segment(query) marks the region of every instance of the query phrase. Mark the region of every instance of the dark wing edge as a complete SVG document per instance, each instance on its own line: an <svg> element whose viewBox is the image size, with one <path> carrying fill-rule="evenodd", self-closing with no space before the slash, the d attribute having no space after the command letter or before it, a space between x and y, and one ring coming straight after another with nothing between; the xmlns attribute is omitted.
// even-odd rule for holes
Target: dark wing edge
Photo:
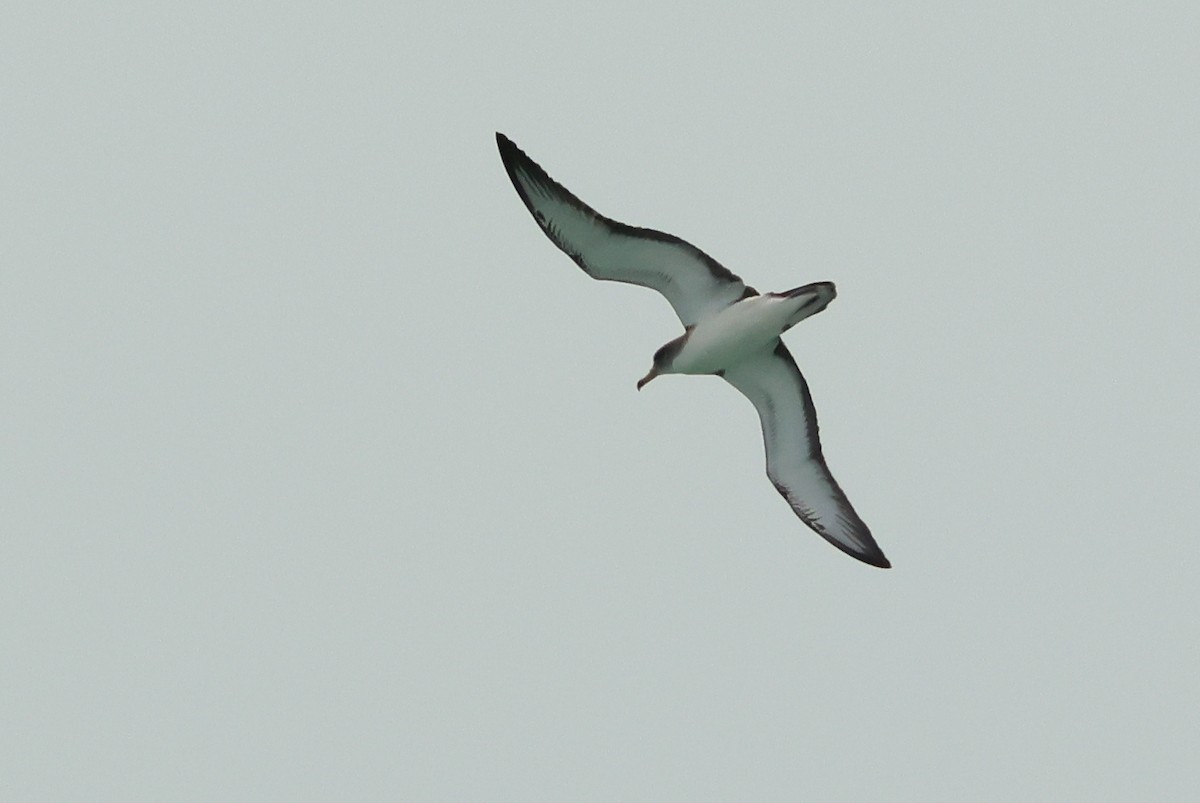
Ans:
<svg viewBox="0 0 1200 803"><path fill-rule="evenodd" d="M713 279L722 282L741 284L744 288L741 298L758 295L758 291L744 284L743 280L693 244L674 235L654 229L631 226L600 214L547 174L545 170L521 150L515 143L500 132L495 132L498 149L509 178L525 206L543 231L556 246L574 260L584 272L596 279L638 284L663 292L663 288L634 280L630 277L603 274L587 262L579 251L562 237L549 220L536 207L517 172L523 173L530 181L551 196L571 207L584 219L599 227L605 234L657 242L679 248L705 267Z"/></svg>
<svg viewBox="0 0 1200 803"><path fill-rule="evenodd" d="M548 175L543 168L526 155L517 145L500 132L495 132L496 142L507 174L516 191L529 212L543 231L557 247L573 259L589 276L597 277L583 259L581 254L570 247L537 209L524 185L517 175L518 171L524 172L532 182L542 187L576 210L580 215L610 232L621 224L601 215Z"/></svg>
<svg viewBox="0 0 1200 803"><path fill-rule="evenodd" d="M726 380L750 399L759 413L766 455L768 478L802 521L836 548L865 563L881 568L891 568L891 564L874 539L868 527L858 515L830 471L822 453L816 412L807 383L786 346L780 340L772 354L758 359L770 361L776 371L786 372L788 382L786 392L799 394L803 412L803 428L785 432L786 427L795 427L798 422L777 421L781 406L770 394L785 391L755 382L754 372L740 373L735 369L725 373ZM806 498L796 489L797 484L817 493Z"/></svg>

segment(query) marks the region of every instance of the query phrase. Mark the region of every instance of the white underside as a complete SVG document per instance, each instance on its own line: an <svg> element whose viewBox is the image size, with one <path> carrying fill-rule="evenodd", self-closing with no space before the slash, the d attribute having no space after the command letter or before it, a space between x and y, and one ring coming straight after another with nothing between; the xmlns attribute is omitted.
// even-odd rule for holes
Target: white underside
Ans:
<svg viewBox="0 0 1200 803"><path fill-rule="evenodd" d="M811 302L812 296L792 298L768 294L748 298L734 303L698 323L692 331L668 372L687 374L710 374L725 370L748 358L773 350L780 334L796 322L798 309ZM823 308L824 304L812 306L813 313Z"/></svg>

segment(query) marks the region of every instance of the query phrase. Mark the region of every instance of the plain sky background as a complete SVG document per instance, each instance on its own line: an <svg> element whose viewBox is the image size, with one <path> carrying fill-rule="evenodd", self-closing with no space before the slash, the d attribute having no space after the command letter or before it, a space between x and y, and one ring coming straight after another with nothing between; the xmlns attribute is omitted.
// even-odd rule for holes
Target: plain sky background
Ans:
<svg viewBox="0 0 1200 803"><path fill-rule="evenodd" d="M1197 395L1200 388L1200 8L1194 2L965 4L408 3L11 3L0 14L0 466L0 799L15 800L796 801L1186 800L1200 784L1200 570ZM680 332L668 304L650 291L589 280L540 233L507 180L493 141L500 129L584 200L615 219L679 234L764 291L832 279L840 298L786 337L813 389L829 463L896 568L882 572L849 559L803 527L765 478L757 418L748 402L718 379L671 377L634 392L655 348Z"/></svg>

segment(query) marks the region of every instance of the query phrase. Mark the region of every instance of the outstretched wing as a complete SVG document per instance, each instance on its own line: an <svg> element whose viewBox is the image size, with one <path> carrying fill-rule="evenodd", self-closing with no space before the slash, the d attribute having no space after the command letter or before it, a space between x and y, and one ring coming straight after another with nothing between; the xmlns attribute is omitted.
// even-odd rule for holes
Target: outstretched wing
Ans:
<svg viewBox="0 0 1200 803"><path fill-rule="evenodd" d="M510 179L530 212L551 241L594 278L634 284L657 290L667 299L684 325L689 326L742 298L758 294L739 278L695 246L673 235L650 229L632 227L600 215L559 184L504 135L496 133L497 144Z"/></svg>
<svg viewBox="0 0 1200 803"><path fill-rule="evenodd" d="M818 435L817 417L806 382L786 346L780 340L774 351L741 362L726 371L723 377L752 402L759 413L765 446L768 476L796 513L809 527L847 554L874 566L890 568L889 562L831 474L824 460Z"/></svg>

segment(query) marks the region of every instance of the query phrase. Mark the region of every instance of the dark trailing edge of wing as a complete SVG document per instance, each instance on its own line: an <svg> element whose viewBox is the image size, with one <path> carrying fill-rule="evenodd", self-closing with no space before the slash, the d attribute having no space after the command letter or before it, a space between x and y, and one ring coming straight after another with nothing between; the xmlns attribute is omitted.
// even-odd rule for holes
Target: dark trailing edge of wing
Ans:
<svg viewBox="0 0 1200 803"><path fill-rule="evenodd" d="M788 369L792 373L800 388L807 428L807 439L810 446L809 457L827 470L819 437L819 429L815 407L806 381L794 359L787 347L780 338L774 350L774 354L784 362Z"/></svg>
<svg viewBox="0 0 1200 803"><path fill-rule="evenodd" d="M839 507L844 507L850 515L846 520L853 523L856 529L861 531L860 538L865 542L858 550L827 536L816 528L812 528L829 543L850 556L868 564L881 568L891 568L890 562L873 538L868 527L859 517L830 471L823 455L819 437L817 414L806 381L785 344L780 339L773 353L783 361L799 385L807 429L808 442L810 447L808 457L819 465L839 500ZM775 487L791 506L796 507L786 487L772 480Z"/></svg>
<svg viewBox="0 0 1200 803"><path fill-rule="evenodd" d="M500 132L496 132L496 142L507 173L522 201L545 233L587 273L593 275L579 254L569 252L551 232L543 218L539 216L516 175L518 169L525 173L532 181L549 189L562 199L604 225L615 234L664 242L682 247L697 257L717 280L736 282L741 279L696 246L674 235L653 229L632 226L601 215L548 175L544 169L529 157L513 142ZM754 288L746 286L742 299L758 295Z"/></svg>

